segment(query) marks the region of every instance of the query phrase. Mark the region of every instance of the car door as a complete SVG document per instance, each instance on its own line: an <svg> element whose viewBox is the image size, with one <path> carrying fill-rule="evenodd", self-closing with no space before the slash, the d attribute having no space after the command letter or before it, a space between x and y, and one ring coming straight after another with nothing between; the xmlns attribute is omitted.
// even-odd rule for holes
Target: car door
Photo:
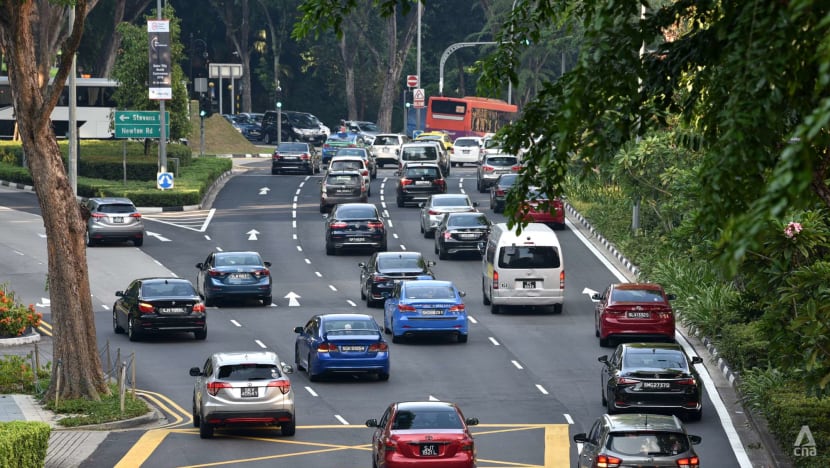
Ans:
<svg viewBox="0 0 830 468"><path fill-rule="evenodd" d="M213 253L210 253L204 262L198 265L197 279L196 283L197 293L204 297L205 297L206 286L208 272L213 266L215 260L214 257L215 257Z"/></svg>
<svg viewBox="0 0 830 468"><path fill-rule="evenodd" d="M600 448L599 440L600 440L603 425L601 419L594 423L587 437L588 441L584 444L578 458L578 468L591 468L595 466L594 461Z"/></svg>
<svg viewBox="0 0 830 468"><path fill-rule="evenodd" d="M204 390L211 377L213 370L212 359L208 358L205 363L202 370L202 374L195 379L194 386L193 405L194 409L199 408L200 414Z"/></svg>
<svg viewBox="0 0 830 468"><path fill-rule="evenodd" d="M403 282L396 282L393 290L389 298L385 301L384 306L384 329L391 329L391 322L393 318L394 311L397 309L397 305L399 301Z"/></svg>
<svg viewBox="0 0 830 468"><path fill-rule="evenodd" d="M388 426L391 416L392 407L390 405L386 410L374 429L372 437L373 453L374 462L373 466L385 466L384 459L386 451L384 440L389 431Z"/></svg>
<svg viewBox="0 0 830 468"><path fill-rule="evenodd" d="M601 316L603 311L607 304L608 298L610 297L611 289L610 284L601 295L600 300L596 303L595 310L595 325L597 332L600 332L600 326Z"/></svg>
<svg viewBox="0 0 830 468"><path fill-rule="evenodd" d="M371 289L372 277L376 270L377 253L373 253L369 259L360 270L360 281L361 287L365 292L366 296L371 294Z"/></svg>
<svg viewBox="0 0 830 468"><path fill-rule="evenodd" d="M612 379L617 375L617 371L621 368L622 362L622 348L618 347L610 357L609 357L607 365L603 365L601 371L601 379L603 392L605 392L606 397L614 398L610 393L613 388Z"/></svg>
<svg viewBox="0 0 830 468"><path fill-rule="evenodd" d="M120 298L116 302L116 319L119 325L126 328L127 326L130 314L133 309L137 309L138 296L141 282L137 280L131 283Z"/></svg>
<svg viewBox="0 0 830 468"><path fill-rule="evenodd" d="M310 357L312 349L316 349L316 344L318 340L319 328L319 316L313 316L303 328L303 331L297 336L297 352L298 354L296 362L302 362L305 358L305 364L304 366L307 370L311 366Z"/></svg>

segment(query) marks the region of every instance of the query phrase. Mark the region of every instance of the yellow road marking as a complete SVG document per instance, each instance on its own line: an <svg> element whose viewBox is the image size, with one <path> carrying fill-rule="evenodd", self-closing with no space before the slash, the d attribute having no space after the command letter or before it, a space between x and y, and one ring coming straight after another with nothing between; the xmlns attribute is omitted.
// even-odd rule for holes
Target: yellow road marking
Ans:
<svg viewBox="0 0 830 468"><path fill-rule="evenodd" d="M569 427L566 423L557 425L546 425L545 430L545 445L544 464L545 468L565 467L570 466L570 450Z"/></svg>
<svg viewBox="0 0 830 468"><path fill-rule="evenodd" d="M155 450L163 441L170 432L169 430L159 429L155 429L144 433L141 437L115 466L115 468L140 468L143 463L153 454Z"/></svg>
<svg viewBox="0 0 830 468"><path fill-rule="evenodd" d="M185 420L189 423L192 422L191 416L189 412L164 395L158 393L145 390L137 390L136 393L152 401L156 405L171 415L176 420L162 427L168 427L182 424Z"/></svg>

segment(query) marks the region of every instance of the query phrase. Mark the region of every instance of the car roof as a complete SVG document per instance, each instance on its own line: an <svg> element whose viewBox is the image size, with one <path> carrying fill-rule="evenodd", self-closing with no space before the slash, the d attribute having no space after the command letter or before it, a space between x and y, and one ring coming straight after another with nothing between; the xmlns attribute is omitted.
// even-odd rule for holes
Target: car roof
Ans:
<svg viewBox="0 0 830 468"><path fill-rule="evenodd" d="M374 320L373 316L366 314L340 313L331 313L329 314L319 314L318 316L322 321L329 320Z"/></svg>
<svg viewBox="0 0 830 468"><path fill-rule="evenodd" d="M147 277L143 278L136 279L144 283L161 283L165 282L170 283L185 283L192 284L189 280L185 278L169 277Z"/></svg>
<svg viewBox="0 0 830 468"><path fill-rule="evenodd" d="M418 280L416 281L404 281L401 285L405 287L410 284L414 287L424 287L447 286L453 286L452 281L446 280Z"/></svg>
<svg viewBox="0 0 830 468"><path fill-rule="evenodd" d="M212 357L215 359L218 366L246 363L270 363L279 365L279 359L276 353L271 351L240 351L236 352L220 352L214 353Z"/></svg>
<svg viewBox="0 0 830 468"><path fill-rule="evenodd" d="M467 194L453 193L449 193L451 194L444 193L446 194L433 194L429 196L433 199L452 198L457 198L461 199L461 198L469 200L470 199L468 195Z"/></svg>
<svg viewBox="0 0 830 468"><path fill-rule="evenodd" d="M334 170L330 171L327 171L327 172L326 176L339 175L354 175L362 177L362 175L359 171L355 170Z"/></svg>
<svg viewBox="0 0 830 468"><path fill-rule="evenodd" d="M259 252L255 251L223 251L221 252L214 252L214 255L217 256L238 255L241 254L248 254L260 256Z"/></svg>
<svg viewBox="0 0 830 468"><path fill-rule="evenodd" d="M332 157L331 161L365 161L361 156L355 155L336 155ZM356 148L347 148L350 149L358 149Z"/></svg>
<svg viewBox="0 0 830 468"><path fill-rule="evenodd" d="M95 197L88 199L98 203L103 204L119 203L128 204L134 204L130 199L123 197Z"/></svg>
<svg viewBox="0 0 830 468"><path fill-rule="evenodd" d="M658 350L665 351L675 351L684 352L683 348L678 343L659 343L656 342L652 343L624 343L619 345L624 351L637 353L638 354L645 354L650 352L654 352Z"/></svg>
<svg viewBox="0 0 830 468"><path fill-rule="evenodd" d="M395 252L391 251L384 252L377 252L377 258L386 257L410 258L408 257L416 258L423 257L423 254L421 252L413 251L399 251Z"/></svg>
<svg viewBox="0 0 830 468"><path fill-rule="evenodd" d="M376 209L377 211L377 206L376 206L372 203L367 203L354 202L350 203L342 203L335 205L340 208L345 207L353 207L357 206L362 207L370 206Z"/></svg>
<svg viewBox="0 0 830 468"><path fill-rule="evenodd" d="M439 166L436 162L422 161L410 161L405 164L406 169L407 168L414 167L432 167L439 168Z"/></svg>
<svg viewBox="0 0 830 468"><path fill-rule="evenodd" d="M663 291L662 285L655 283L617 283L612 285L612 288L616 289L625 290L644 290L659 291Z"/></svg>
<svg viewBox="0 0 830 468"><path fill-rule="evenodd" d="M426 410L447 409L457 410L457 406L455 403L440 401L408 401L404 402L397 402L396 405L398 411Z"/></svg>
<svg viewBox="0 0 830 468"><path fill-rule="evenodd" d="M680 420L676 416L644 413L642 414L630 414L604 415L605 420L612 432L625 431L662 431L685 432L684 427Z"/></svg>

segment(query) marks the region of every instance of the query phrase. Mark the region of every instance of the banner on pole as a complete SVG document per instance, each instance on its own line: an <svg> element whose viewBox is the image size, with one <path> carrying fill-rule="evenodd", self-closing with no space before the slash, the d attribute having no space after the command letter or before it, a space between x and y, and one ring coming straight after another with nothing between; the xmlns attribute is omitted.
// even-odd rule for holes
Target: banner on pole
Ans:
<svg viewBox="0 0 830 468"><path fill-rule="evenodd" d="M149 40L149 99L154 100L168 100L172 99L172 80L169 20L148 20L147 24Z"/></svg>

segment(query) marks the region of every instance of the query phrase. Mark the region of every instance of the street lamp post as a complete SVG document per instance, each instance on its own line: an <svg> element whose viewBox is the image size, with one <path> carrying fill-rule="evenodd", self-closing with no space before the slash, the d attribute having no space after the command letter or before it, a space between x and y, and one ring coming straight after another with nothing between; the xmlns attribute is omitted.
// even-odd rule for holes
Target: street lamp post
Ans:
<svg viewBox="0 0 830 468"><path fill-rule="evenodd" d="M508 79L508 89L507 100L508 104L512 104L512 80ZM511 16L516 6L518 0L514 0L510 10ZM510 41L512 44L513 38L513 27L511 22L510 35Z"/></svg>

